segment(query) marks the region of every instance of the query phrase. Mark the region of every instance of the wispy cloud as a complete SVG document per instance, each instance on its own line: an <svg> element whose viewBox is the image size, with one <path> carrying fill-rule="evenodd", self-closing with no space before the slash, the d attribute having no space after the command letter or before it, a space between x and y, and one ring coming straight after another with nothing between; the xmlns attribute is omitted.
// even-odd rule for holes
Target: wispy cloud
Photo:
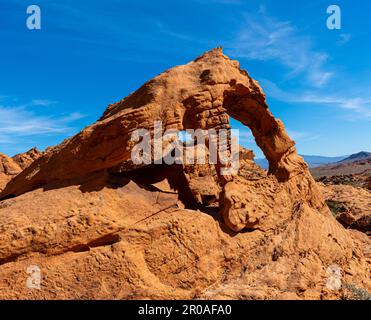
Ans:
<svg viewBox="0 0 371 320"><path fill-rule="evenodd" d="M234 130L231 131L232 137L236 138L238 137L240 143L255 143L255 140L250 129L245 127L233 127Z"/></svg>
<svg viewBox="0 0 371 320"><path fill-rule="evenodd" d="M233 5L238 4L238 5L242 4L242 0L196 0L196 1L201 3L210 4L210 2L220 4Z"/></svg>
<svg viewBox="0 0 371 320"><path fill-rule="evenodd" d="M357 97L334 95L312 92L291 92L285 91L280 88L274 83L268 80L261 80L261 82L265 91L269 97L281 101L291 103L301 103L321 105L329 105L348 110L353 112L353 114L357 114L364 119L371 120L371 97ZM354 120L357 117L353 117Z"/></svg>
<svg viewBox="0 0 371 320"><path fill-rule="evenodd" d="M303 75L314 86L320 87L327 83L333 74L333 72L328 70L325 66L328 56L325 52L315 50L310 37L302 34L290 21L281 21L267 15L263 8L255 15L247 14L244 22L234 41L231 43L231 53L235 56L252 60L260 60L264 61L269 60L275 61L288 69L288 75L292 77Z"/></svg>
<svg viewBox="0 0 371 320"><path fill-rule="evenodd" d="M346 33L342 33L341 35L340 33L340 39L338 40L336 44L339 46L345 45L347 43L351 40L351 34Z"/></svg>
<svg viewBox="0 0 371 320"><path fill-rule="evenodd" d="M309 132L305 132L292 130L288 128L287 130L286 130L291 139L292 139L297 142L306 142L316 140L320 138L320 135L311 133Z"/></svg>
<svg viewBox="0 0 371 320"><path fill-rule="evenodd" d="M25 151L28 148L36 146L42 149L43 147L51 145L50 141L58 141L74 134L78 131L80 127L79 120L86 116L79 112L59 112L60 108L37 108L40 107L47 107L57 105L58 101L47 99L31 99L28 101L23 101L17 97L2 95L3 99L0 100L0 152L6 153L10 155Z"/></svg>
<svg viewBox="0 0 371 320"><path fill-rule="evenodd" d="M155 25L158 30L162 33L173 38L175 38L179 40L193 42L197 41L198 42L204 42L196 37L192 37L188 35L173 31L171 27L167 26L161 21L155 21L154 25Z"/></svg>
<svg viewBox="0 0 371 320"><path fill-rule="evenodd" d="M249 142L255 142L255 140L251 132L252 131L241 130L240 128L239 133L239 139L241 143L246 142L244 143Z"/></svg>
<svg viewBox="0 0 371 320"><path fill-rule="evenodd" d="M40 135L45 134L49 135L68 134L76 129L71 125L72 122L82 118L84 116L78 113L74 113L66 115L52 116L47 116L37 115L23 107L6 107L0 105L0 134L2 138L8 141L13 137L15 138L20 137Z"/></svg>
<svg viewBox="0 0 371 320"><path fill-rule="evenodd" d="M299 131L293 130L289 128L286 129L286 130L289 136L295 141L305 142L315 140L321 137L320 136L320 135L309 132ZM239 142L241 143L245 143L254 144L255 146L255 139L251 131L247 129L243 128L245 129L239 129L238 132ZM232 136L237 136L237 132L232 131Z"/></svg>
<svg viewBox="0 0 371 320"><path fill-rule="evenodd" d="M43 106L47 107L48 106L54 105L58 102L56 101L45 99L35 99L30 102L31 107L32 106Z"/></svg>
<svg viewBox="0 0 371 320"><path fill-rule="evenodd" d="M41 141L43 137L64 137L74 134L78 129L75 122L85 116L79 112L56 114L51 114L49 108L48 115L35 113L35 106L48 106L57 102L43 99L32 100L21 105L14 105L14 102L18 100L13 97L6 97L0 104L0 152L15 153L21 152L30 147L36 145L35 141Z"/></svg>

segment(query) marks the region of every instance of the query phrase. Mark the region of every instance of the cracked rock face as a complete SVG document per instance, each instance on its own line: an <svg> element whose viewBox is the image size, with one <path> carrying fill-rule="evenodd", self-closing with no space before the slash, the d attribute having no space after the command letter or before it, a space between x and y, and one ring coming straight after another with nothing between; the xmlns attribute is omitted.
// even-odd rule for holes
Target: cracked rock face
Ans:
<svg viewBox="0 0 371 320"><path fill-rule="evenodd" d="M370 291L369 266L369 237L357 230L347 230L332 216L321 195L321 190L311 176L303 159L297 155L294 142L286 134L283 124L271 114L265 101L265 95L257 82L217 48L185 65L175 67L155 77L125 99L109 106L98 121L56 147L49 148L42 155L31 152L25 159L33 158L34 162L21 161L23 172L13 159L4 158L2 174L15 173L0 195L0 286L0 299L129 299L142 298L192 299L196 298L285 299L341 298L343 293L326 288L329 267L335 265L341 269L343 283ZM269 171L265 172L252 162L253 154L247 150L240 150L241 165L237 175L220 176L221 165L154 164L138 166L131 162L131 134L138 128L153 130L153 121L162 121L165 129L230 129L229 117L233 117L251 129L257 143L269 161ZM37 265L42 273L41 290L33 290L25 286L28 275L25 271L29 265Z"/></svg>

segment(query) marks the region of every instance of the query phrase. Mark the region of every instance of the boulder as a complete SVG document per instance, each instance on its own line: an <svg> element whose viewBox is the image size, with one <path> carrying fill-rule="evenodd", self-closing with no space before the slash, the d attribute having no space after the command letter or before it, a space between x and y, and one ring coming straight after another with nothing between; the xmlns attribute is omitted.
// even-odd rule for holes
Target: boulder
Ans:
<svg viewBox="0 0 371 320"><path fill-rule="evenodd" d="M20 166L22 170L26 168L37 159L42 155L42 151L41 153L37 148L32 148L26 152L13 156L12 159Z"/></svg>
<svg viewBox="0 0 371 320"><path fill-rule="evenodd" d="M0 154L0 191L3 190L7 183L14 177L22 171L22 170L15 160L1 153Z"/></svg>

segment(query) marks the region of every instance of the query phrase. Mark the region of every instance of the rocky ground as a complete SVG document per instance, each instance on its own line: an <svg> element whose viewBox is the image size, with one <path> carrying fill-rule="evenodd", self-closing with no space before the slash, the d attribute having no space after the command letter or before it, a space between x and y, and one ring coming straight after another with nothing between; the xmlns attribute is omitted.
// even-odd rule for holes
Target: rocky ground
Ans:
<svg viewBox="0 0 371 320"><path fill-rule="evenodd" d="M1 157L0 230L0 298L5 299L305 299L368 299L371 288L370 273L370 242L359 213L353 215L351 224L339 223L322 196L329 190L315 182L302 158L297 155L294 142L286 134L283 124L270 113L262 89L237 63L224 55L220 49L214 49L188 64L168 70L145 84L137 91L121 101L108 107L101 119L60 145L46 150L43 154L33 151L20 162L5 156ZM137 166L129 161L133 146L130 140L131 133L138 128L150 128L154 120L162 120L166 128L182 130L193 128L212 129L229 128L230 115L250 127L257 142L269 161L269 172L262 170L253 161L253 153L241 149L240 158L241 164L238 173L226 176L220 175L224 164L210 165L197 164L151 165ZM40 289L28 287L29 267L36 266L41 272ZM349 206L353 211L367 209L369 199L365 193L363 207Z"/></svg>
<svg viewBox="0 0 371 320"><path fill-rule="evenodd" d="M42 153L35 148L34 148L24 153L16 155L12 158L0 153L0 191L2 191L3 187L14 177L27 167L35 160L40 157Z"/></svg>
<svg viewBox="0 0 371 320"><path fill-rule="evenodd" d="M311 169L311 174L315 177L317 181L321 182L327 185L350 185L354 187L358 187L365 188L371 191L371 156L363 159L357 160L357 157L353 160L345 160L340 162L317 167Z"/></svg>
<svg viewBox="0 0 371 320"><path fill-rule="evenodd" d="M322 187L322 190L327 204L330 208L334 215L345 227L358 229L370 234L371 217L371 154L367 152L361 152L336 163L326 165L310 169L313 175Z"/></svg>
<svg viewBox="0 0 371 320"><path fill-rule="evenodd" d="M322 189L323 191L326 202L337 219L342 223L349 228L355 228L370 234L371 228L371 195L370 191L365 189L352 187L353 186L338 184L340 185L328 185L330 186L323 185Z"/></svg>

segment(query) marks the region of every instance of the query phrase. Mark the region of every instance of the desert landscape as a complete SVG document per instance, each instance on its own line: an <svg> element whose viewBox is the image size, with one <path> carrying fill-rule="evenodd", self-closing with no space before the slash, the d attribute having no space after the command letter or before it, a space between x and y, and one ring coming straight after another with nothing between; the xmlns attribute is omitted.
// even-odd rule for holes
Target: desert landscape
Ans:
<svg viewBox="0 0 371 320"><path fill-rule="evenodd" d="M35 148L12 157L0 153L0 299L218 299L369 300L371 289L370 269L371 255L370 229L371 205L371 153L361 152L337 162L310 168L298 152L282 121L275 117L269 108L263 86L240 67L239 62L230 58L218 47L185 64L173 67L144 83L140 88L123 99L101 110L102 116L77 134L41 152ZM221 174L229 166L218 159L215 164L154 163L156 155L150 152L151 164L133 164L133 133L139 129L146 129L153 135L153 123L160 120L165 129L181 131L193 129L231 130L231 117L249 128L268 163L267 171L254 162L254 153L245 147L239 146L239 170L234 174ZM182 151L188 150L191 154L204 146L208 160L211 140L205 146L178 141ZM30 273L26 271L35 266L41 274L37 289L27 286ZM174 149L168 140L162 146L163 155L171 155ZM231 152L232 138L229 134L225 153Z"/></svg>

